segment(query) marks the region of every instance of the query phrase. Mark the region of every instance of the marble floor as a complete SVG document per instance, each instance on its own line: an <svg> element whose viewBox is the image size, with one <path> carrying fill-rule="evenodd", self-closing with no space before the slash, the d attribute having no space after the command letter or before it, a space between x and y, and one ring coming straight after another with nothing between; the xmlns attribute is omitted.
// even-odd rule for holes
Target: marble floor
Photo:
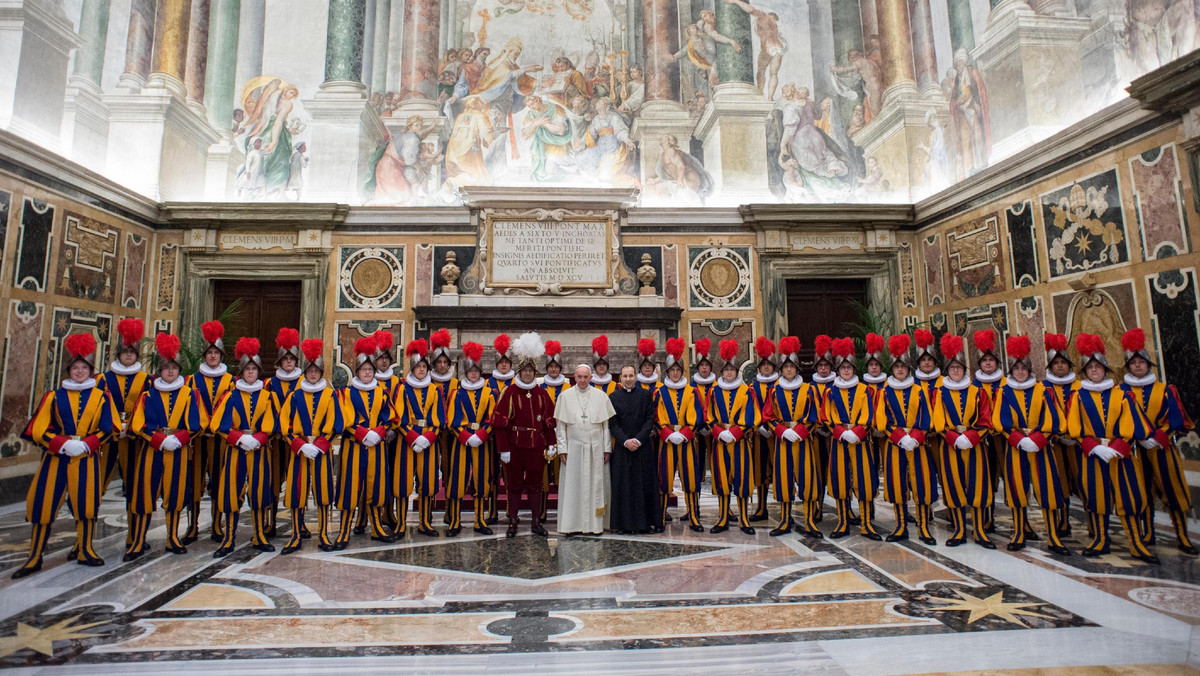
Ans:
<svg viewBox="0 0 1200 676"><path fill-rule="evenodd" d="M855 536L836 541L767 536L770 525L754 535L693 533L676 520L663 535L560 538L481 536L430 539L414 534L387 546L356 535L348 550L324 553L311 541L292 556L258 552L245 544L224 560L211 558L216 545L204 538L183 555L164 554L162 519L150 533L153 553L136 562L121 563L125 524L118 488L103 501L98 550L108 563L97 569L65 562L75 534L67 518L57 522L43 572L14 582L8 574L23 560L28 532L20 504L0 509L0 668L15 673L75 672L91 674L218 670L226 674L337 671L444 673L681 673L716 670L726 673L1010 673L1063 674L1192 673L1200 657L1200 561L1177 553L1168 528L1159 531L1160 566L1147 566L1126 555L1121 534L1114 535L1113 553L1100 559L1052 557L1038 541L1017 554L1004 551L1010 524L1001 518L995 552L976 547L874 542ZM1070 544L1077 553L1087 532L1077 517ZM711 523L717 503L706 498L703 518ZM890 511L880 504L880 526L891 528Z"/></svg>

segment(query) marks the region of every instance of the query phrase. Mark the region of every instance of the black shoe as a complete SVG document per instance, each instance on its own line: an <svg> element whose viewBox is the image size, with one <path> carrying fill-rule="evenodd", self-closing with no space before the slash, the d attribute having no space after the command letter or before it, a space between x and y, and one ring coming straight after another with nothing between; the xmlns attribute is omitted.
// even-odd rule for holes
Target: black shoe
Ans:
<svg viewBox="0 0 1200 676"><path fill-rule="evenodd" d="M1102 556L1107 554L1110 552L1109 548L1095 549L1089 547L1081 551L1081 556L1088 558L1093 558Z"/></svg>
<svg viewBox="0 0 1200 676"><path fill-rule="evenodd" d="M1185 544L1178 544L1177 547L1179 551L1185 554L1193 556L1200 555L1200 550L1195 546L1191 544L1183 545Z"/></svg>
<svg viewBox="0 0 1200 676"><path fill-rule="evenodd" d="M99 567L104 565L104 560L98 556L89 556L85 554L84 557L77 560L78 564L91 567Z"/></svg>
<svg viewBox="0 0 1200 676"><path fill-rule="evenodd" d="M1040 541L1041 537L1037 533L1027 526L1026 529L1026 541Z"/></svg>
<svg viewBox="0 0 1200 676"><path fill-rule="evenodd" d="M631 535L632 533L633 532L627 529L620 529L616 531L616 534L621 535Z"/></svg>
<svg viewBox="0 0 1200 676"><path fill-rule="evenodd" d="M1055 545L1051 545L1047 547L1051 552L1057 555L1066 557L1067 556L1071 556L1071 552L1068 548L1064 546Z"/></svg>
<svg viewBox="0 0 1200 676"><path fill-rule="evenodd" d="M985 527L984 532L988 534L992 534L996 532L996 530L994 522L993 523Z"/></svg>
<svg viewBox="0 0 1200 676"><path fill-rule="evenodd" d="M916 522L915 518L909 513L905 512L904 516L905 518L905 523L910 524L915 524Z"/></svg>
<svg viewBox="0 0 1200 676"><path fill-rule="evenodd" d="M227 556L233 552L233 547L221 547L214 551L213 558L218 559Z"/></svg>
<svg viewBox="0 0 1200 676"><path fill-rule="evenodd" d="M1006 545L1006 550L1013 552L1019 551L1025 548L1025 543L1021 542L1011 542Z"/></svg>
<svg viewBox="0 0 1200 676"><path fill-rule="evenodd" d="M869 540L876 541L880 541L884 538L877 533L873 532L868 532L866 533L860 533L861 536Z"/></svg>
<svg viewBox="0 0 1200 676"><path fill-rule="evenodd" d="M791 528L787 526L778 527L770 531L769 535L773 537L778 537L791 532Z"/></svg>
<svg viewBox="0 0 1200 676"><path fill-rule="evenodd" d="M491 516L484 519L485 525L496 525L499 521L498 516Z"/></svg>
<svg viewBox="0 0 1200 676"><path fill-rule="evenodd" d="M281 555L288 555L294 553L300 549L300 545L298 544L296 545L291 545L283 547L281 551Z"/></svg>
<svg viewBox="0 0 1200 676"><path fill-rule="evenodd" d="M857 526L861 525L861 517L852 514L847 517L847 523L852 526Z"/></svg>
<svg viewBox="0 0 1200 676"><path fill-rule="evenodd" d="M79 553L78 545L74 545L67 555L67 560L77 560Z"/></svg>
<svg viewBox="0 0 1200 676"><path fill-rule="evenodd" d="M418 534L428 537L439 537L440 533L436 530L431 528L418 528L417 531Z"/></svg>
<svg viewBox="0 0 1200 676"><path fill-rule="evenodd" d="M312 535L307 529L301 529L300 536L302 540L311 539Z"/></svg>
<svg viewBox="0 0 1200 676"><path fill-rule="evenodd" d="M996 545L989 540L976 540L975 543L985 549L992 550L996 550Z"/></svg>
<svg viewBox="0 0 1200 676"><path fill-rule="evenodd" d="M767 511L764 510L763 512L754 514L750 516L747 520L750 522L759 522L768 520L769 516Z"/></svg>
<svg viewBox="0 0 1200 676"><path fill-rule="evenodd" d="M714 525L708 530L712 534L722 533L728 531L729 528L728 525Z"/></svg>
<svg viewBox="0 0 1200 676"><path fill-rule="evenodd" d="M516 524L510 524L507 528L505 535L506 538L514 538L517 534L517 530L518 528Z"/></svg>
<svg viewBox="0 0 1200 676"><path fill-rule="evenodd" d="M964 538L950 538L946 540L945 545L948 547L956 547L961 545L965 543L966 539Z"/></svg>
<svg viewBox="0 0 1200 676"><path fill-rule="evenodd" d="M1058 534L1060 538L1070 536L1072 533L1072 528L1068 522L1058 529Z"/></svg>
<svg viewBox="0 0 1200 676"><path fill-rule="evenodd" d="M382 536L373 536L370 538L372 541L376 541L390 544L396 542L399 536L391 534L387 534Z"/></svg>
<svg viewBox="0 0 1200 676"><path fill-rule="evenodd" d="M210 539L212 542L219 543L223 540L223 534L214 533L210 533Z"/></svg>
<svg viewBox="0 0 1200 676"><path fill-rule="evenodd" d="M338 541L333 546L334 551L340 551L344 550L348 548L348 541Z"/></svg>
<svg viewBox="0 0 1200 676"><path fill-rule="evenodd" d="M930 546L936 546L937 544L936 539L930 536L919 536L919 540L923 543Z"/></svg>
<svg viewBox="0 0 1200 676"><path fill-rule="evenodd" d="M701 525L697 524L692 524L688 527L694 532L700 533L704 532L705 528Z"/></svg>
<svg viewBox="0 0 1200 676"><path fill-rule="evenodd" d="M324 552L329 552L334 551L338 548L335 543L318 543L318 549Z"/></svg>
<svg viewBox="0 0 1200 676"><path fill-rule="evenodd" d="M839 539L845 537L849 534L848 528L844 529L836 529L832 531L829 535L829 539Z"/></svg>
<svg viewBox="0 0 1200 676"><path fill-rule="evenodd" d="M1161 562L1159 558L1153 554L1148 554L1144 555L1133 555L1133 558L1144 562L1148 564L1155 565L1160 565Z"/></svg>
<svg viewBox="0 0 1200 676"><path fill-rule="evenodd" d="M531 532L536 535L543 537L548 537L549 533L541 524L532 527Z"/></svg>
<svg viewBox="0 0 1200 676"><path fill-rule="evenodd" d="M740 529L744 534L749 535L754 535L756 531L754 527L750 526L742 526Z"/></svg>
<svg viewBox="0 0 1200 676"><path fill-rule="evenodd" d="M461 527L457 528L448 528L446 532L446 537L450 538L451 537L457 537L461 531Z"/></svg>
<svg viewBox="0 0 1200 676"><path fill-rule="evenodd" d="M886 542L896 542L905 541L909 539L909 537L907 533L900 534L892 533L885 537Z"/></svg>
<svg viewBox="0 0 1200 676"><path fill-rule="evenodd" d="M187 549L183 546L172 546L168 545L166 548L166 552L173 554L187 554Z"/></svg>
<svg viewBox="0 0 1200 676"><path fill-rule="evenodd" d="M20 568L13 573L11 577L13 579L20 579L39 571L42 569L43 562L39 561L34 565Z"/></svg>
<svg viewBox="0 0 1200 676"><path fill-rule="evenodd" d="M264 534L267 539L271 539L277 536L277 532L276 527L277 526L273 525L266 530Z"/></svg>
<svg viewBox="0 0 1200 676"><path fill-rule="evenodd" d="M485 535L494 535L493 530L485 526L483 527L477 527L473 528L473 531L478 534Z"/></svg>
<svg viewBox="0 0 1200 676"><path fill-rule="evenodd" d="M275 547L269 543L253 544L252 546L256 549L261 552L272 552L277 551Z"/></svg>
<svg viewBox="0 0 1200 676"><path fill-rule="evenodd" d="M674 517L668 512L664 514L664 522L669 523L674 521Z"/></svg>
<svg viewBox="0 0 1200 676"><path fill-rule="evenodd" d="M198 540L198 535L196 534L188 533L183 536L180 541L184 546L192 544Z"/></svg>
<svg viewBox="0 0 1200 676"><path fill-rule="evenodd" d="M352 531L354 535L362 535L366 533L366 526L355 526Z"/></svg>
<svg viewBox="0 0 1200 676"><path fill-rule="evenodd" d="M655 525L650 527L650 532L657 534L663 533L666 529L662 526Z"/></svg>
<svg viewBox="0 0 1200 676"><path fill-rule="evenodd" d="M128 562L136 560L145 554L145 549L137 551L127 552L123 555L122 560L124 562Z"/></svg>

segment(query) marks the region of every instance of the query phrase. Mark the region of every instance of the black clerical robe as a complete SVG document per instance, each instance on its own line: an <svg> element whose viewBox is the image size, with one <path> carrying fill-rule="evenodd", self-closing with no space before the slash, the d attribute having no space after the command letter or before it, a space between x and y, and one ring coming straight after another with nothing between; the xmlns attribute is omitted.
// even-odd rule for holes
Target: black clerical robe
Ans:
<svg viewBox="0 0 1200 676"><path fill-rule="evenodd" d="M611 484L612 491L610 528L617 531L646 531L656 526L662 527L662 511L657 479L657 458L651 441L655 411L652 392L638 386L629 391L619 387L609 397L617 414L609 419L610 430L615 446L610 460ZM632 452L624 446L628 439L637 439L642 445Z"/></svg>

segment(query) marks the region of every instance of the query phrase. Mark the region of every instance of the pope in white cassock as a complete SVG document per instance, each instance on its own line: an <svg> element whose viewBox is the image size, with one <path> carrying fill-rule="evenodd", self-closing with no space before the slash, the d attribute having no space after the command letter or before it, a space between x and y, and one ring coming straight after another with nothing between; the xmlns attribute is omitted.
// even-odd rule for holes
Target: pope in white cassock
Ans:
<svg viewBox="0 0 1200 676"><path fill-rule="evenodd" d="M611 452L611 440L608 423L615 411L608 397L602 390L590 386L592 371L587 365L579 365L574 376L576 386L562 392L557 398L555 414L559 454L561 458L560 487L558 514L558 532L566 534L579 533L602 534L609 522L610 478L607 465Z"/></svg>

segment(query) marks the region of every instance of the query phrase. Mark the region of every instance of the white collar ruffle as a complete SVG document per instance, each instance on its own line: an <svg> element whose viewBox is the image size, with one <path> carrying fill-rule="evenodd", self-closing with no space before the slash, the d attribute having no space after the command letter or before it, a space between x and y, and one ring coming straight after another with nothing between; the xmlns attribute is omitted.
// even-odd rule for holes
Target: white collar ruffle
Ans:
<svg viewBox="0 0 1200 676"><path fill-rule="evenodd" d="M327 384L326 380L323 378L316 383L310 383L306 380L302 381L299 386L304 392L313 393L319 392L326 388Z"/></svg>
<svg viewBox="0 0 1200 676"><path fill-rule="evenodd" d="M1031 376L1023 382L1019 382L1012 379L1007 379L1007 385L1015 390L1026 390L1032 388L1037 382L1037 380Z"/></svg>
<svg viewBox="0 0 1200 676"><path fill-rule="evenodd" d="M612 382L612 374L607 372L604 376L600 376L595 374L592 375L591 382L594 385L605 386L611 382Z"/></svg>
<svg viewBox="0 0 1200 676"><path fill-rule="evenodd" d="M678 380L672 380L669 376L664 378L664 385L671 389L676 390L682 389L689 384L687 378L681 378Z"/></svg>
<svg viewBox="0 0 1200 676"><path fill-rule="evenodd" d="M420 388L424 388L429 386L431 382L431 377L428 373L424 379L417 379L411 372L405 376L405 382L408 386L420 389Z"/></svg>
<svg viewBox="0 0 1200 676"><path fill-rule="evenodd" d="M823 384L828 384L832 382L839 377L833 373L827 376L821 376L815 372L811 378L814 383Z"/></svg>
<svg viewBox="0 0 1200 676"><path fill-rule="evenodd" d="M943 387L950 390L957 391L968 388L971 384L971 379L965 376L962 379L957 381L953 380L947 376L943 378L942 383Z"/></svg>
<svg viewBox="0 0 1200 676"><path fill-rule="evenodd" d="M375 375L376 380L386 380L391 379L394 375L394 366L390 366L386 371L377 371Z"/></svg>
<svg viewBox="0 0 1200 676"><path fill-rule="evenodd" d="M252 385L239 378L235 383L236 388L240 391L248 393L258 392L263 386L263 380L256 380Z"/></svg>
<svg viewBox="0 0 1200 676"><path fill-rule="evenodd" d="M555 387L565 384L565 376L560 373L556 378L547 375L542 378L543 385Z"/></svg>
<svg viewBox="0 0 1200 676"><path fill-rule="evenodd" d="M1157 380L1156 374L1152 372L1148 372L1146 376L1139 378L1127 373L1124 376L1124 380L1125 384L1136 387L1142 387L1154 384Z"/></svg>
<svg viewBox="0 0 1200 676"><path fill-rule="evenodd" d="M916 378L925 381L931 381L935 380L942 375L940 368L936 367L932 372L923 372L918 369L913 374Z"/></svg>
<svg viewBox="0 0 1200 676"><path fill-rule="evenodd" d="M350 380L350 385L356 389L364 391L374 390L378 385L378 380L374 378L368 383L364 383L355 376L355 377Z"/></svg>
<svg viewBox="0 0 1200 676"><path fill-rule="evenodd" d="M898 380L893 376L887 376L887 385L893 389L900 390L906 389L912 386L916 381L911 373L908 377L903 380Z"/></svg>
<svg viewBox="0 0 1200 676"><path fill-rule="evenodd" d="M804 384L804 380L801 375L797 375L795 379L790 380L780 377L777 383L778 386L785 390L792 391L798 389Z"/></svg>
<svg viewBox="0 0 1200 676"><path fill-rule="evenodd" d="M454 377L453 371L449 371L445 374L439 374L435 371L431 371L428 376L434 381L440 383L446 383L451 381Z"/></svg>
<svg viewBox="0 0 1200 676"><path fill-rule="evenodd" d="M744 385L743 381L739 378L736 378L732 381L727 381L723 378L719 378L716 382L721 389L728 390L734 390Z"/></svg>
<svg viewBox="0 0 1200 676"><path fill-rule="evenodd" d="M1076 381L1076 375L1073 371L1066 376L1060 377L1055 375L1051 372L1047 371L1044 378L1049 382L1055 385L1068 385Z"/></svg>
<svg viewBox="0 0 1200 676"><path fill-rule="evenodd" d="M530 382L531 383L526 383L519 379L515 379L512 384L524 390L531 390L539 386L536 379Z"/></svg>
<svg viewBox="0 0 1200 676"><path fill-rule="evenodd" d="M218 378L224 375L228 372L228 368L226 364L222 363L216 368L209 367L207 364L201 364L198 370L203 376L211 378Z"/></svg>
<svg viewBox="0 0 1200 676"><path fill-rule="evenodd" d="M756 374L756 381L759 383L768 384L773 383L779 380L781 374L773 373L768 376L764 376L760 374Z"/></svg>
<svg viewBox="0 0 1200 676"><path fill-rule="evenodd" d="M281 368L276 368L275 377L279 380L289 382L299 379L302 375L302 371L298 366L289 371Z"/></svg>
<svg viewBox="0 0 1200 676"><path fill-rule="evenodd" d="M133 365L127 366L117 361L113 361L110 365L110 370L120 375L132 375L142 370L143 366L141 362L135 362Z"/></svg>
<svg viewBox="0 0 1200 676"><path fill-rule="evenodd" d="M80 391L93 388L96 386L96 382L94 378L88 378L87 380L77 383L72 380L68 379L62 381L61 386L65 389L75 391Z"/></svg>
<svg viewBox="0 0 1200 676"><path fill-rule="evenodd" d="M460 388L470 391L475 391L480 389L486 385L486 379L480 378L475 381L465 380L460 380L459 383Z"/></svg>
<svg viewBox="0 0 1200 676"><path fill-rule="evenodd" d="M860 383L858 376L856 375L848 380L843 379L839 376L834 376L833 381L835 386L841 389L848 389L856 387Z"/></svg>
<svg viewBox="0 0 1200 676"><path fill-rule="evenodd" d="M885 383L889 376L882 373L877 376L873 376L869 374L865 374L861 376L861 379L867 383L873 385L879 385Z"/></svg>
<svg viewBox="0 0 1200 676"><path fill-rule="evenodd" d="M1092 392L1104 392L1110 390L1114 385L1112 378L1108 378L1098 383L1088 380L1085 380L1080 381L1081 387L1085 390Z"/></svg>
<svg viewBox="0 0 1200 676"><path fill-rule="evenodd" d="M657 373L650 376L645 376L639 372L637 375L637 379L640 383L649 384L654 384L659 382L658 380Z"/></svg>
<svg viewBox="0 0 1200 676"><path fill-rule="evenodd" d="M154 379L154 386L157 391L164 392L171 392L179 390L184 385L185 379L182 377L178 377L169 384L160 377Z"/></svg>
<svg viewBox="0 0 1200 676"><path fill-rule="evenodd" d="M1004 377L1004 374L998 369L991 374L986 374L980 370L977 369L975 373L975 378L980 382L989 384L997 382Z"/></svg>
<svg viewBox="0 0 1200 676"><path fill-rule="evenodd" d="M705 377L699 375L698 373L692 376L694 383L700 385L709 385L713 383L717 378L717 374L710 372L709 376Z"/></svg>
<svg viewBox="0 0 1200 676"><path fill-rule="evenodd" d="M506 373L501 373L497 370L493 370L492 377L499 381L508 381L513 379L516 373L515 371L510 371Z"/></svg>

